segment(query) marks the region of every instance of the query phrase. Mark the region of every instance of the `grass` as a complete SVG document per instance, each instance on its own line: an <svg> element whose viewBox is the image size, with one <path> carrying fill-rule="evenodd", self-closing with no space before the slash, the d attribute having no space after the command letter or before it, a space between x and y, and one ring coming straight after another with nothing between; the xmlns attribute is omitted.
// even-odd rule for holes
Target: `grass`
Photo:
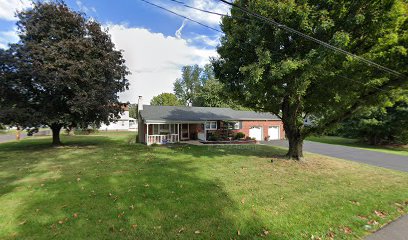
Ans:
<svg viewBox="0 0 408 240"><path fill-rule="evenodd" d="M353 139L333 136L311 136L306 139L306 140L323 143L338 145L342 145L347 146L354 147L366 150L381 152L392 154L395 154L404 156L408 156L408 147L406 146L378 146L370 145L363 143L357 139Z"/></svg>
<svg viewBox="0 0 408 240"><path fill-rule="evenodd" d="M12 135L16 134L16 130L12 129L10 130L0 130L0 135Z"/></svg>
<svg viewBox="0 0 408 240"><path fill-rule="evenodd" d="M276 155L283 154L282 149L259 145L231 146L196 146L176 145L165 147L150 147L138 144L130 144L133 135L127 133L112 133L107 135L87 136L69 136L61 138L66 145L52 148L48 137L39 138L0 144L0 239L163 239L314 239L321 238L352 239L361 237L404 214L408 211L408 174L315 155L307 155L307 162L301 163L281 159Z"/></svg>

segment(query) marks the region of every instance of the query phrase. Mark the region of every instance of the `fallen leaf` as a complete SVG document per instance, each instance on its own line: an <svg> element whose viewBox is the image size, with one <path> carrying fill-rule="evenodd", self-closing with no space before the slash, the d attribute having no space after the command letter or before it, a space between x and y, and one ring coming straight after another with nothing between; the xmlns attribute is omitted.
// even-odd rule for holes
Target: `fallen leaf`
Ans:
<svg viewBox="0 0 408 240"><path fill-rule="evenodd" d="M237 231L237 232L238 237L239 236L241 235L240 230Z"/></svg>
<svg viewBox="0 0 408 240"><path fill-rule="evenodd" d="M360 219L365 220L369 219L365 216L359 215L357 217Z"/></svg>
<svg viewBox="0 0 408 240"><path fill-rule="evenodd" d="M119 218L123 217L125 213L123 212L119 214L118 213L118 218Z"/></svg>
<svg viewBox="0 0 408 240"><path fill-rule="evenodd" d="M185 228L183 227L179 229L178 232L179 233L183 233L181 232L185 231Z"/></svg>
<svg viewBox="0 0 408 240"><path fill-rule="evenodd" d="M349 227L343 227L343 229L344 233L349 234L353 233L352 232L352 229Z"/></svg>
<svg viewBox="0 0 408 240"><path fill-rule="evenodd" d="M245 199L244 196L241 200L241 203L244 204L245 203Z"/></svg>
<svg viewBox="0 0 408 240"><path fill-rule="evenodd" d="M78 177L76 180L79 182L81 179Z"/></svg>
<svg viewBox="0 0 408 240"><path fill-rule="evenodd" d="M73 216L74 218L78 218L78 214L76 213L74 213Z"/></svg>
<svg viewBox="0 0 408 240"><path fill-rule="evenodd" d="M197 229L194 233L196 234L200 234L201 232L198 230Z"/></svg>
<svg viewBox="0 0 408 240"><path fill-rule="evenodd" d="M386 216L385 212L381 211L379 211L375 210L374 212L377 216L381 218L385 218Z"/></svg>
<svg viewBox="0 0 408 240"><path fill-rule="evenodd" d="M334 239L335 235L332 231L329 231L326 236L330 239Z"/></svg>
<svg viewBox="0 0 408 240"><path fill-rule="evenodd" d="M378 225L379 223L375 220L371 220L367 222L367 224L372 225Z"/></svg>
<svg viewBox="0 0 408 240"><path fill-rule="evenodd" d="M65 223L61 220L57 222L60 224L62 224Z"/></svg>
<svg viewBox="0 0 408 240"><path fill-rule="evenodd" d="M263 233L265 236L269 234L269 231L264 229L263 232Z"/></svg>
<svg viewBox="0 0 408 240"><path fill-rule="evenodd" d="M352 200L350 202L355 205L360 206L360 203L358 201Z"/></svg>
<svg viewBox="0 0 408 240"><path fill-rule="evenodd" d="M19 225L23 225L28 221L26 220L25 220L21 222L20 221Z"/></svg>
<svg viewBox="0 0 408 240"><path fill-rule="evenodd" d="M131 225L132 229L136 229L138 225L137 224L133 224Z"/></svg>

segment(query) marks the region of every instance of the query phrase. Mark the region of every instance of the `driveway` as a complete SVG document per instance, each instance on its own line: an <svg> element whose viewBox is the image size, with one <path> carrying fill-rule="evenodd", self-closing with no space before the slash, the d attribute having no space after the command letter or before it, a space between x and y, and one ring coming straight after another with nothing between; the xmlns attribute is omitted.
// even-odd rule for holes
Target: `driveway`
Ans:
<svg viewBox="0 0 408 240"><path fill-rule="evenodd" d="M408 172L408 157L404 156L396 155L373 151L338 145L320 143L308 141L304 141L304 151L320 154L343 159L351 160L363 163L396 170ZM284 147L288 148L288 142L285 140L275 140L277 141L260 142L263 144Z"/></svg>

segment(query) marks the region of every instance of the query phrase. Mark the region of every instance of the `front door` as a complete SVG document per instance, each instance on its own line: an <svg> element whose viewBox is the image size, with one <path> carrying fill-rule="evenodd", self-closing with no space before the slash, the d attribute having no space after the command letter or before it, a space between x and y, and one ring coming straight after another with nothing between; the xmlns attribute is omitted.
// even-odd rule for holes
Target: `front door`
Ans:
<svg viewBox="0 0 408 240"><path fill-rule="evenodd" d="M180 129L181 127L181 140L188 140L190 139L189 132L189 124L181 124Z"/></svg>

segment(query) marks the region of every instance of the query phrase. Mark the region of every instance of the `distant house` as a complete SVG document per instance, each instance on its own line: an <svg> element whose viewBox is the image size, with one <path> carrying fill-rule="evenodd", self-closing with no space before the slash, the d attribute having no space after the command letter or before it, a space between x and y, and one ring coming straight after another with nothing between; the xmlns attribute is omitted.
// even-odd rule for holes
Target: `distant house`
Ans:
<svg viewBox="0 0 408 240"><path fill-rule="evenodd" d="M106 131L137 131L138 126L137 121L136 119L130 117L129 114L129 108L130 107L126 106L124 108L124 112L122 113L118 119L113 119L110 123L109 125L104 124L103 123L99 129L99 130Z"/></svg>
<svg viewBox="0 0 408 240"><path fill-rule="evenodd" d="M138 121L139 127L139 141L149 145L154 143L158 144L170 142L170 143L179 142L185 140L201 140L206 141L213 134L220 131L239 132L243 132L245 135L260 141L265 140L272 140L283 139L285 135L282 122L277 116L267 113L259 113L251 111L239 111L228 108L198 107L160 106L142 105L140 97L139 100L139 117Z"/></svg>

